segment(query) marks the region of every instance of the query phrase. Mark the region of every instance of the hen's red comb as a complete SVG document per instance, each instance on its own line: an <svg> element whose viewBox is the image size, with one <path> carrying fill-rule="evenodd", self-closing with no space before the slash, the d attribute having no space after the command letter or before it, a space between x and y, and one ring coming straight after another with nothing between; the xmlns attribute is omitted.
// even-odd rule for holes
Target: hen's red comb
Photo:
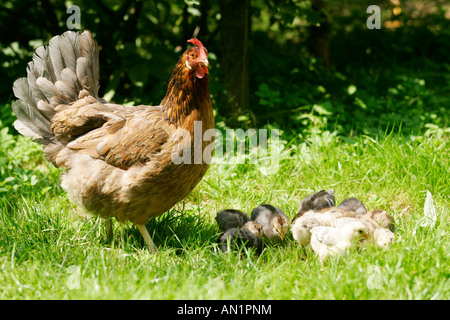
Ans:
<svg viewBox="0 0 450 320"><path fill-rule="evenodd" d="M203 46L202 42L196 38L195 37L191 39L186 42L189 42L200 48L204 47Z"/></svg>

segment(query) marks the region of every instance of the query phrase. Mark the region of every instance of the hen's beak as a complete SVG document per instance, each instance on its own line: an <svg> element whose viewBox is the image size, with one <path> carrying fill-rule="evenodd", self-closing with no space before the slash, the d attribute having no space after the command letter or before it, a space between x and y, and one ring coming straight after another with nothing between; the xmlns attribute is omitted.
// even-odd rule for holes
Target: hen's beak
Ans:
<svg viewBox="0 0 450 320"><path fill-rule="evenodd" d="M210 73L208 71L209 62L207 58L204 59L199 61L198 63L202 66L203 66L203 69L206 74Z"/></svg>
<svg viewBox="0 0 450 320"><path fill-rule="evenodd" d="M198 61L207 67L209 66L209 62L207 58L204 59L200 61Z"/></svg>

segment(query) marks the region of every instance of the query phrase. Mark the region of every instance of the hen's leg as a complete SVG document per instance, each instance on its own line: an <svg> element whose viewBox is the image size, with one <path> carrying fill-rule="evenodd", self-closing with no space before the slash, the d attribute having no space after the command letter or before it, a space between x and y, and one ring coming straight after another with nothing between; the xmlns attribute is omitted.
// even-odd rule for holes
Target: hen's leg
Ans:
<svg viewBox="0 0 450 320"><path fill-rule="evenodd" d="M157 247L156 246L151 238L150 234L149 234L147 229L145 225L136 224L136 225L144 239L148 247L148 249L150 252L151 253L157 253L158 251Z"/></svg>
<svg viewBox="0 0 450 320"><path fill-rule="evenodd" d="M113 237L112 220L111 218L106 218L108 219L103 219L104 224L106 229L106 235L107 241L111 241Z"/></svg>

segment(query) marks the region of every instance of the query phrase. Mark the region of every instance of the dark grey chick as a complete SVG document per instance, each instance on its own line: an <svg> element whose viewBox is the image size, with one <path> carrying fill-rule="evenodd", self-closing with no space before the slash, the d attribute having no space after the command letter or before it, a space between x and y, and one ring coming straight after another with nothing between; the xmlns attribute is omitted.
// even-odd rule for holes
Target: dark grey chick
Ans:
<svg viewBox="0 0 450 320"><path fill-rule="evenodd" d="M335 192L333 188L329 190L320 190L319 192L309 195L302 200L300 204L300 208L299 211L292 221L293 224L296 219L302 216L306 212L310 210L315 210L315 211L335 206L335 200L334 196Z"/></svg>
<svg viewBox="0 0 450 320"><path fill-rule="evenodd" d="M334 196L335 192L333 188L329 190L322 190L306 197L301 201L300 208L301 211L316 210L320 210L324 208L327 208L335 206L335 200Z"/></svg>
<svg viewBox="0 0 450 320"><path fill-rule="evenodd" d="M251 215L251 220L256 221L261 227L263 231L263 236L269 240L274 241L283 240L285 235L288 231L289 223L288 218L284 212L280 209L268 204L264 204L257 207L252 210Z"/></svg>
<svg viewBox="0 0 450 320"><path fill-rule="evenodd" d="M339 204L338 208L339 208L350 211L356 212L356 213L361 215L366 213L368 211L362 201L357 198L352 197L344 200Z"/></svg>
<svg viewBox="0 0 450 320"><path fill-rule="evenodd" d="M217 241L222 252L227 252L231 250L238 250L243 246L249 249L254 248L259 255L262 251L262 240L255 235L249 230L245 228L232 228L222 233L219 237Z"/></svg>
<svg viewBox="0 0 450 320"><path fill-rule="evenodd" d="M250 220L249 216L245 213L238 210L232 209L224 209L226 210L219 211L216 216L216 221L221 231L226 231L233 228L241 228Z"/></svg>

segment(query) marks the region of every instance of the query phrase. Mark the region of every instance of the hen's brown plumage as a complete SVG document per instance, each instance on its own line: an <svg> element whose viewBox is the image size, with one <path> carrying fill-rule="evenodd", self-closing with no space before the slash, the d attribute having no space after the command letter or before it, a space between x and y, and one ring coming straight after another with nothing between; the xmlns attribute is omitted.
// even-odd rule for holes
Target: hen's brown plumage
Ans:
<svg viewBox="0 0 450 320"><path fill-rule="evenodd" d="M194 164L194 147L201 148L201 154L212 141L202 141L203 133L215 126L209 93L206 50L196 38L189 41L196 44L184 53L177 64L170 79L166 95L159 106L126 106L110 103L98 97L98 48L90 32L86 31L81 34L69 31L52 39L48 47L38 48L27 70L28 77L19 79L14 84L14 93L19 100L12 105L18 120L14 123L17 130L24 135L32 137L43 145L46 158L57 166L68 168L62 177L62 185L71 199L89 211L104 218L113 217L122 222L130 221L136 224L152 250L156 248L143 225L152 217L159 216L187 196L201 180L209 166L209 159L202 159L198 164ZM190 161L178 164L171 160L182 151L190 155ZM195 144L194 133L196 120L201 127L196 134L200 145Z"/></svg>

